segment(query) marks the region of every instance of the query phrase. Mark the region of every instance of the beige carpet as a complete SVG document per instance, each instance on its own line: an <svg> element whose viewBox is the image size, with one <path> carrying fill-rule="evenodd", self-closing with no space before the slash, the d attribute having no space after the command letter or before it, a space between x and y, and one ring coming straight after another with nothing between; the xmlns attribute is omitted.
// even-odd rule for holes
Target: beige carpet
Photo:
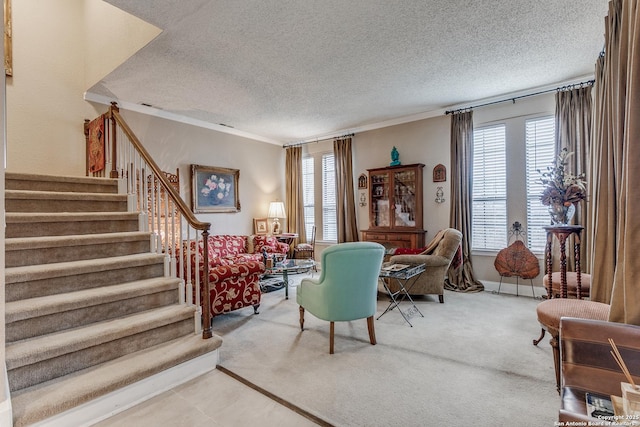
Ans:
<svg viewBox="0 0 640 427"><path fill-rule="evenodd" d="M214 319L214 332L223 336L220 365L254 384L336 426L550 426L557 420L559 400L555 387L552 353L547 338L537 347L532 345L532 339L538 337L540 331L535 315L536 299L488 293L465 294L446 292L444 304L439 304L436 297L427 297L417 303L425 317L412 317L412 328L393 310L375 322L378 345L369 345L365 320L336 323L336 354L328 355L329 324L306 313L305 332L300 332L295 292L291 292L289 301L284 299L284 290L264 295L259 315L253 316L251 310L241 310ZM386 298L381 296L378 305L378 315L387 307Z"/></svg>

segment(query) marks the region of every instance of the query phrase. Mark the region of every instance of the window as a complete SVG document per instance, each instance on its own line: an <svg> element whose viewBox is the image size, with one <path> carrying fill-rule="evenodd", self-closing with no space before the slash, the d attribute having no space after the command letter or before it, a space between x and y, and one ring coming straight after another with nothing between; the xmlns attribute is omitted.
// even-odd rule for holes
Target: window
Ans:
<svg viewBox="0 0 640 427"><path fill-rule="evenodd" d="M304 217L306 236L307 241L310 241L312 237L312 228L315 224L315 220L314 173L314 159L311 157L304 157L302 161L303 197Z"/></svg>
<svg viewBox="0 0 640 427"><path fill-rule="evenodd" d="M337 224L336 201L335 165L334 154L324 154L322 157L322 204L323 240L337 241Z"/></svg>
<svg viewBox="0 0 640 427"><path fill-rule="evenodd" d="M506 156L506 138L505 125L501 124L475 129L473 137L472 216L472 250L499 250L505 247L507 242L507 213Z"/></svg>
<svg viewBox="0 0 640 427"><path fill-rule="evenodd" d="M311 240L312 227L316 225L316 240L337 241L336 189L335 184L335 162L333 153L325 151L304 156L302 163L304 217L307 239Z"/></svg>
<svg viewBox="0 0 640 427"><path fill-rule="evenodd" d="M540 196L544 190L540 180L541 175L539 171L543 171L554 162L555 154L555 120L553 116L544 117L526 120L525 125L526 157L526 180L527 202L527 225L528 248L535 252L543 252L546 244L546 232L542 227L549 224L549 215L546 207L540 201Z"/></svg>

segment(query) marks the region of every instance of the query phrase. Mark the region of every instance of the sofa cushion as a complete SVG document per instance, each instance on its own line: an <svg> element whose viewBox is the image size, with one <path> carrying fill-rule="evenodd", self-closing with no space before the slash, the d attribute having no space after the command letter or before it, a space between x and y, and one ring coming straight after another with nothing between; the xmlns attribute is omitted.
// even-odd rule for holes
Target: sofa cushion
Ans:
<svg viewBox="0 0 640 427"><path fill-rule="evenodd" d="M264 235L251 235L252 241L253 253L260 254L262 253L263 249L265 249L267 253L287 253L289 250L289 245L285 243L279 242L274 236Z"/></svg>
<svg viewBox="0 0 640 427"><path fill-rule="evenodd" d="M246 252L246 241L247 237L242 235L210 235L208 241L210 255L214 257L233 257Z"/></svg>
<svg viewBox="0 0 640 427"><path fill-rule="evenodd" d="M244 253L233 256L228 256L214 259L218 262L214 265L232 265L240 263L253 262L262 262L263 260L262 254L257 253L255 254L249 254Z"/></svg>
<svg viewBox="0 0 640 427"><path fill-rule="evenodd" d="M185 243L182 254L178 253L175 257L184 257L185 260L189 256L191 265L193 269L196 264L196 241L192 240L188 244L189 248ZM202 262L204 255L202 240L198 240L197 251L198 264L202 272L203 269ZM224 263L221 257L211 255L211 251L209 248L209 266L223 265ZM186 264L183 265L185 273L187 269Z"/></svg>

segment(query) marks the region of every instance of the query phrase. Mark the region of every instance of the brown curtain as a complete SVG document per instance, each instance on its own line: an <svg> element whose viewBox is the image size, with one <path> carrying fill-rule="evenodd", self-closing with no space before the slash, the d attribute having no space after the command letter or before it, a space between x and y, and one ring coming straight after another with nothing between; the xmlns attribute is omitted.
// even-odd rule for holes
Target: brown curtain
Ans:
<svg viewBox="0 0 640 427"><path fill-rule="evenodd" d="M355 198L354 183L352 161L352 138L335 139L333 144L335 161L336 185L336 199L338 243L359 241L358 234L355 203Z"/></svg>
<svg viewBox="0 0 640 427"><path fill-rule="evenodd" d="M569 158L568 171L574 175L586 173L588 158L588 152L591 142L592 97L590 85L569 90L559 91L555 95L556 107L555 113L556 129L556 154L565 148L572 154ZM581 271L588 273L590 268L587 256L588 239L588 231L583 231L581 242ZM579 203L576 207L576 213L572 221L573 224L587 226L584 203ZM575 259L573 253L569 251L568 269L573 270ZM559 254L554 254L554 263L559 263ZM573 236L568 246L573 248Z"/></svg>
<svg viewBox="0 0 640 427"><path fill-rule="evenodd" d="M298 146L296 147L289 147L286 149L285 170L286 200L285 206L287 217L287 231L293 233L298 233L300 242L306 242L306 235L304 217L303 188L302 169L302 148Z"/></svg>
<svg viewBox="0 0 640 427"><path fill-rule="evenodd" d="M473 118L472 111L452 114L451 125L451 195L450 226L462 232L462 247L463 263L457 268L450 268L445 283L445 289L463 292L475 292L485 289L482 283L475 279L471 259L471 223L473 160Z"/></svg>
<svg viewBox="0 0 640 427"><path fill-rule="evenodd" d="M592 300L611 303L610 321L640 325L640 262L637 245L640 240L640 198L632 189L640 180L640 86L640 13L637 0L611 0L609 4L609 14L606 19L605 34L605 56L596 64L596 113L594 125L593 149L590 156L591 171L590 186L592 197L592 213L594 220L592 247Z"/></svg>

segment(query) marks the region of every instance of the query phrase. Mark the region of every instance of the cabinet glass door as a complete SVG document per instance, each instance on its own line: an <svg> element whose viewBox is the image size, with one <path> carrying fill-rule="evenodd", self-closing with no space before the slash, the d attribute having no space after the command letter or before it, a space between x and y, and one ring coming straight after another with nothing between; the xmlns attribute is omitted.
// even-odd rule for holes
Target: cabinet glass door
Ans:
<svg viewBox="0 0 640 427"><path fill-rule="evenodd" d="M382 173L380 174L372 174L370 179L371 191L371 213L370 218L371 222L370 227L390 227L390 221L389 186L390 186L388 173Z"/></svg>
<svg viewBox="0 0 640 427"><path fill-rule="evenodd" d="M393 205L394 214L394 227L416 227L415 217L416 189L416 175L415 170L395 171L393 181L394 182L393 197L394 207Z"/></svg>

